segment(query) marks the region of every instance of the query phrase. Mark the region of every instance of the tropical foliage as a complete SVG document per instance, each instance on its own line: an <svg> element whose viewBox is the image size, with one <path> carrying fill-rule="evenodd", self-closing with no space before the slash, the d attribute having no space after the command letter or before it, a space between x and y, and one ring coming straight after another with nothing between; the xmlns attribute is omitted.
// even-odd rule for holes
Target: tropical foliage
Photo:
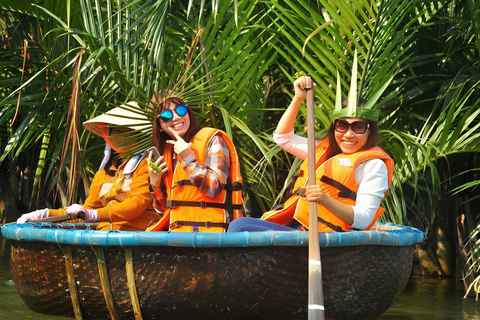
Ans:
<svg viewBox="0 0 480 320"><path fill-rule="evenodd" d="M246 189L246 200L254 216L283 201L300 163L274 145L270 137L280 115L291 97L294 74L300 70L310 75L318 85L315 91L317 130L321 135L330 122L330 112L334 108L338 72L344 96L348 93L354 52L358 52L358 90L363 98L372 99L380 88L393 78L376 107L381 113L381 142L396 162L392 189L386 197L386 220L416 226L426 231L431 239L436 239L439 228L456 241L456 230L441 221L452 221L460 212L444 212L438 204L459 197L473 209L478 201L478 171L471 175L479 151L480 5L476 0L448 1L359 0L355 1L178 1L157 0L105 1L6 0L1 3L0 89L1 169L11 177L0 178L14 185L21 175L28 180L28 196L22 196L28 206L63 205L84 199L88 191L89 181L102 157L103 143L80 128L82 122L125 101L136 100L145 114L152 118L149 102L156 92L172 88L184 95L203 124L223 129L232 136L239 152ZM304 123L298 120L295 132L304 134ZM140 149L149 144L149 136L143 136ZM473 220L478 223L478 212L473 211Z"/></svg>
<svg viewBox="0 0 480 320"><path fill-rule="evenodd" d="M237 141L242 159L247 185L253 190L263 188L262 192L251 192L257 195L272 194L275 176L257 165L257 159L267 154L269 146L257 136L264 128L260 119L251 118L252 110L264 107L268 82L263 79L263 74L275 57L268 44L272 36L266 33L261 21L264 14L255 2L238 4L233 9L229 3L215 3L212 12L203 12L203 3L198 8L193 2L169 7L169 1L151 1L113 2L67 1L64 6L50 0L31 7L25 2L4 4L6 21L11 21L2 29L13 32L20 39L36 28L37 33L13 45L24 50L25 62L21 64L21 53L8 50L13 41L7 36L2 61L8 61L5 80L10 83L2 95L3 116L2 123L13 122L13 132L7 136L9 142L0 161L9 156L13 162L33 145L48 136L50 143L43 143L42 157L33 160L37 169L35 185L46 195L52 192L55 181L59 191L69 190L61 200L64 205L78 199L77 185L83 181L84 191L88 192L88 182L101 155L101 143L80 129L81 122L126 100L137 100L148 111L148 103L154 94L165 89L179 88L205 124L224 129ZM49 178L41 185L40 179L44 171ZM272 184L258 183L270 177ZM142 143L147 146L149 137L145 137ZM24 17L29 21L20 28ZM18 120L13 116L18 111Z"/></svg>

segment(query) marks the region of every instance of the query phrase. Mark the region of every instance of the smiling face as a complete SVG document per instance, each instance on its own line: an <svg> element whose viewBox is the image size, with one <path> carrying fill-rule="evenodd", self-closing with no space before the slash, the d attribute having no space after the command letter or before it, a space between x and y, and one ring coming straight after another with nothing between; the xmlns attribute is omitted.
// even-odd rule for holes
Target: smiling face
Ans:
<svg viewBox="0 0 480 320"><path fill-rule="evenodd" d="M347 154L351 154L356 152L360 150L364 147L367 142L368 138L370 134L370 130L368 127L364 133L355 133L350 125L349 125L346 132L340 132L337 130L334 131L335 140L343 153ZM346 121L350 124L354 123L356 121L365 121L364 119L356 118L344 118L340 120Z"/></svg>
<svg viewBox="0 0 480 320"><path fill-rule="evenodd" d="M174 138L172 131L175 131L182 139L187 132L190 126L190 117L188 113L183 116L179 115L176 110L177 104L172 101L168 101L166 108L162 112L168 110L172 113L173 119L167 122L162 121L159 117L159 122L162 130L166 133L171 137Z"/></svg>

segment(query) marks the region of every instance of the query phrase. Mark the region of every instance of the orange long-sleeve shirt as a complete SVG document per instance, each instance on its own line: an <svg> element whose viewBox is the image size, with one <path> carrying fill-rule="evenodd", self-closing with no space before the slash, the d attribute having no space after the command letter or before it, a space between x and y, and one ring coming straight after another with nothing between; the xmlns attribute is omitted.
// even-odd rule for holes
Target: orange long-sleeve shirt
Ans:
<svg viewBox="0 0 480 320"><path fill-rule="evenodd" d="M124 177L124 172L125 163L121 165L116 174L112 177L107 175L104 170L97 172L92 182L89 196L85 202L84 207L90 209L97 209L98 217L100 223L97 229L110 229L110 223L113 229L126 230L144 230L150 221L158 217L154 212L152 205L153 199L149 190L147 161L143 158L134 172L130 174L129 178Z"/></svg>
<svg viewBox="0 0 480 320"><path fill-rule="evenodd" d="M149 191L148 172L148 166L146 160L142 159L135 170L127 178L124 175L125 162L120 166L114 176L110 176L106 174L105 170L98 171L95 175L90 188L90 194L83 205L86 209L97 209L99 224L97 229L110 230L110 229L121 230L145 230L146 226L154 219L158 217L152 206L153 198ZM58 215L65 214L64 210L50 210L50 215ZM60 211L54 213L51 211Z"/></svg>

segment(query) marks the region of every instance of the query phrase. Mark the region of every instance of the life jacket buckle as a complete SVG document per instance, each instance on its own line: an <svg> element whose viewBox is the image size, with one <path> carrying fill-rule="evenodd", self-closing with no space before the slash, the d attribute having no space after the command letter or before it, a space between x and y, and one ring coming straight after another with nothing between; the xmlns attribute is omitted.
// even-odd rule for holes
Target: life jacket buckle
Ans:
<svg viewBox="0 0 480 320"><path fill-rule="evenodd" d="M201 201L200 203L199 201L200 207L201 208L207 208L207 203L205 201Z"/></svg>
<svg viewBox="0 0 480 320"><path fill-rule="evenodd" d="M170 200L166 202L166 208L170 208L172 209L177 207L178 205L177 201L173 200Z"/></svg>
<svg viewBox="0 0 480 320"><path fill-rule="evenodd" d="M299 188L293 192L293 195L297 195L301 197L302 197L306 194L305 193L304 189L300 188Z"/></svg>
<svg viewBox="0 0 480 320"><path fill-rule="evenodd" d="M182 221L178 221L178 220L174 222L169 225L169 228L172 229L178 228L182 226L183 225Z"/></svg>
<svg viewBox="0 0 480 320"><path fill-rule="evenodd" d="M205 221L205 228L211 228L211 221Z"/></svg>

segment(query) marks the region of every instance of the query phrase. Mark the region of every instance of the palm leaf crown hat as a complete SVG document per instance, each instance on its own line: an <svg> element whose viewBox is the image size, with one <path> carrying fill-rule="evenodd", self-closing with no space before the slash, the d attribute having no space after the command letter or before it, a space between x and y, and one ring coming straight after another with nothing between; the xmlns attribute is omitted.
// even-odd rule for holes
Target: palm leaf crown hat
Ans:
<svg viewBox="0 0 480 320"><path fill-rule="evenodd" d="M330 112L330 119L332 122L336 119L343 118L348 118L352 117L359 118L371 121L378 121L380 113L380 110L373 108L380 97L393 78L391 78L376 92L372 96L365 105L358 107L359 98L361 93L357 93L357 75L358 69L357 56L357 52L355 49L354 59L352 67L352 71L350 89L348 95L348 107L342 109L342 97L340 76L337 69L337 83L335 109Z"/></svg>

